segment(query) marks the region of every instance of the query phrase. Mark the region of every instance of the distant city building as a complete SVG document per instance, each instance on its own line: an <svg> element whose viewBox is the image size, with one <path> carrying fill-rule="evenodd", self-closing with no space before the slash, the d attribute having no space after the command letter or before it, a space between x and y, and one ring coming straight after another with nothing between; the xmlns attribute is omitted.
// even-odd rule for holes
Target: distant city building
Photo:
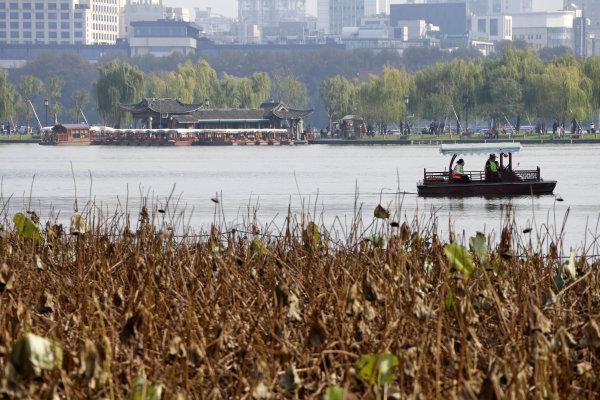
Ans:
<svg viewBox="0 0 600 400"><path fill-rule="evenodd" d="M125 38L129 38L131 29L131 23L138 21L155 21L163 19L186 21L191 21L191 14L189 10L185 8L169 7L164 7L162 0L128 0L126 4L123 6L120 27L120 37Z"/></svg>
<svg viewBox="0 0 600 400"><path fill-rule="evenodd" d="M525 41L537 50L547 47L558 47L562 46L574 48L574 32L573 28L574 24L575 12L571 11L556 11L552 12L541 12L518 14L513 14L513 39Z"/></svg>
<svg viewBox="0 0 600 400"><path fill-rule="evenodd" d="M318 22L318 28L326 34L340 35L344 27L353 27L358 26L360 19L366 15L365 10L365 6L366 0L317 0Z"/></svg>
<svg viewBox="0 0 600 400"><path fill-rule="evenodd" d="M461 3L447 3L425 4L392 4L390 7L390 25L394 27L398 26L398 21L414 21L423 20L427 23L439 26L441 35L467 35L468 31L467 16L467 5L463 2Z"/></svg>
<svg viewBox="0 0 600 400"><path fill-rule="evenodd" d="M154 21L165 18L165 8L162 3L162 0L143 0L141 1L129 1L123 6L122 15L120 26L120 37L127 38L131 29L130 24L136 21Z"/></svg>
<svg viewBox="0 0 600 400"><path fill-rule="evenodd" d="M343 27L341 35L341 39L347 49L368 49L376 51L383 50L394 50L401 53L406 49L410 47L428 47L439 46L439 40L429 34L433 32L439 32L439 28L429 24L422 20L416 21L398 21L397 26L391 28L388 16L383 15L372 17L365 17L361 18L360 26L354 27Z"/></svg>
<svg viewBox="0 0 600 400"><path fill-rule="evenodd" d="M275 27L279 26L281 22L295 22L304 21L306 14L306 0L238 0L238 22L241 26L240 32L242 33L242 42L245 42L244 34L255 33L260 33L266 27ZM253 34L249 39L256 40Z"/></svg>
<svg viewBox="0 0 600 400"><path fill-rule="evenodd" d="M508 40L512 40L513 36L512 17L505 15L491 15L486 16L473 16L471 19L471 33L476 36L485 40L496 42Z"/></svg>
<svg viewBox="0 0 600 400"><path fill-rule="evenodd" d="M390 6L390 0L364 0L364 15L367 16L385 15L389 14Z"/></svg>
<svg viewBox="0 0 600 400"><path fill-rule="evenodd" d="M424 21L429 26L434 26L440 28L430 32L430 36L438 40L441 46L445 48L464 47L472 45L471 39L469 35L470 22L466 2L454 3L439 3L407 4L392 4L390 8L390 26L393 28L398 27L401 20L404 25L411 21Z"/></svg>
<svg viewBox="0 0 600 400"><path fill-rule="evenodd" d="M234 41L235 37L232 31L234 23L233 19L220 15L214 14L211 8L209 7L205 9L195 8L195 23L201 27L201 34L209 39L219 43L230 43Z"/></svg>
<svg viewBox="0 0 600 400"><path fill-rule="evenodd" d="M1 0L0 5L0 43L19 44L113 44L117 41L119 30L120 0L60 0L56 1L42 0Z"/></svg>
<svg viewBox="0 0 600 400"><path fill-rule="evenodd" d="M600 55L600 0L564 0L564 8L567 9L573 5L580 9L582 13L582 18L590 20L586 27L586 31L589 42L590 52L596 55Z"/></svg>
<svg viewBox="0 0 600 400"><path fill-rule="evenodd" d="M562 0L462 0L400 0L394 2L404 4L428 4L451 3L466 2L470 13L478 15L504 14L542 11L556 11L562 9Z"/></svg>
<svg viewBox="0 0 600 400"><path fill-rule="evenodd" d="M129 39L131 56L136 56L153 55L158 57L168 56L174 53L179 53L187 56L196 52L200 29L196 24L189 22L178 20L160 20L156 21L136 21L131 23L131 30Z"/></svg>

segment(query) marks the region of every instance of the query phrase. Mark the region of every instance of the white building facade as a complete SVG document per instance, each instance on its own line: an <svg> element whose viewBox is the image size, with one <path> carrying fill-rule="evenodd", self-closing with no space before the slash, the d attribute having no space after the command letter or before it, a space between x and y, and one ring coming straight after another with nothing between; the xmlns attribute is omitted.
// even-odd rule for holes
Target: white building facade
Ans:
<svg viewBox="0 0 600 400"><path fill-rule="evenodd" d="M574 44L574 38L573 25L575 16L575 12L571 11L557 11L553 12L542 12L518 14L512 15L513 23L513 40L522 40L530 44L533 48L538 50L547 47L558 47L563 46L573 48Z"/></svg>
<svg viewBox="0 0 600 400"><path fill-rule="evenodd" d="M122 38L130 38L131 34L131 23L139 21L156 21L164 19L190 22L192 18L190 10L186 8L164 7L162 0L127 0L127 2L123 7L120 23L119 36Z"/></svg>
<svg viewBox="0 0 600 400"><path fill-rule="evenodd" d="M0 43L21 44L114 44L118 37L119 32L120 0L2 0L0 4Z"/></svg>
<svg viewBox="0 0 600 400"><path fill-rule="evenodd" d="M513 29L512 22L513 24L512 16L502 15L489 15L487 16L473 16L471 19L471 32L479 35L486 40L497 42L513 39Z"/></svg>
<svg viewBox="0 0 600 400"><path fill-rule="evenodd" d="M372 16L381 15L385 15L389 14L390 4L390 0L364 0L364 15L368 17Z"/></svg>
<svg viewBox="0 0 600 400"><path fill-rule="evenodd" d="M318 0L318 28L326 34L340 35L343 27L353 27L358 26L361 18L366 16L365 7L366 0Z"/></svg>

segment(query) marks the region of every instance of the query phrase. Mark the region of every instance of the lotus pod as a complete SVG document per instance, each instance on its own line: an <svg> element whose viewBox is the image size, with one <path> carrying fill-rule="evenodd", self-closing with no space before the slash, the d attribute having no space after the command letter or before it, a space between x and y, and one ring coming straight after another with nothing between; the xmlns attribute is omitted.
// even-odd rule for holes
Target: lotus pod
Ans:
<svg viewBox="0 0 600 400"><path fill-rule="evenodd" d="M374 217L378 219L386 219L390 218L390 212L381 205L380 204L375 208L374 213Z"/></svg>
<svg viewBox="0 0 600 400"><path fill-rule="evenodd" d="M87 226L83 217L78 211L75 211L72 215L70 221L70 233L73 235L82 235L86 233L87 231Z"/></svg>
<svg viewBox="0 0 600 400"><path fill-rule="evenodd" d="M10 359L17 372L21 375L27 377L40 376L43 370L49 370L62 365L63 352L60 344L47 338L41 337L31 333L27 333L20 339L13 344Z"/></svg>
<svg viewBox="0 0 600 400"><path fill-rule="evenodd" d="M133 389L132 391L131 400L160 400L162 397L162 391L163 389L162 384L149 382L144 375L138 375L134 381Z"/></svg>

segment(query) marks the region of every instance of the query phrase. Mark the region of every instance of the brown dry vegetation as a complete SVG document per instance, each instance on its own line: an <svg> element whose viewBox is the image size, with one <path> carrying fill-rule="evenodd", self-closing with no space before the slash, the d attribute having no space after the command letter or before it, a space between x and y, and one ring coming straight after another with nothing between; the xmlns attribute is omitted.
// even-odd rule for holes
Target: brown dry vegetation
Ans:
<svg viewBox="0 0 600 400"><path fill-rule="evenodd" d="M215 226L207 237L173 238L168 231L157 231L144 214L139 229L110 236L98 229L81 236L69 236L50 225L38 243L11 229L0 237L0 367L2 371L0 398L130 398L132 382L140 373L164 386L164 399L320 398L330 384L344 387L348 398L480 398L600 398L600 340L598 326L600 315L600 264L578 257L576 278L564 273L565 286L559 291L553 282L563 261L554 256L514 256L517 240L507 227L500 245L490 252L490 262L477 261L474 273L467 279L457 272L444 253L444 244L437 237L406 226L387 229L385 249L364 240L345 245L330 241L324 232L322 246L302 236L302 227L288 227L280 237L237 232L219 233ZM26 378L9 362L12 344L27 331L56 340L64 349L62 367L44 371L40 377ZM356 364L361 355L386 351L399 357L393 383L378 387L358 379ZM251 245L258 236L268 249Z"/></svg>

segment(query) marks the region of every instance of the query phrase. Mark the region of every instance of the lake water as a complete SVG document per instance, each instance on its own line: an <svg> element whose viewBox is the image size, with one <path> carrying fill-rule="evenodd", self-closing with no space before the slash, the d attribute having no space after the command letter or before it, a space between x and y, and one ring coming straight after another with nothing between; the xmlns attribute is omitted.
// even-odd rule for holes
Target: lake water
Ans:
<svg viewBox="0 0 600 400"><path fill-rule="evenodd" d="M74 188L70 162L74 168L80 205L87 202L90 196L108 212L126 204L132 213L138 212L141 197L149 196L157 207L164 207L172 189L171 210L178 201L178 210L185 210L186 219L197 231L207 227L215 218L215 204L211 200L218 191L223 213L229 226L239 225L252 209L261 223L282 222L291 204L292 211L308 210L327 225L344 224L351 220L357 204L363 207L363 217L370 222L373 210L379 202L395 210L399 209L397 190L415 193L417 181L422 178L423 169L440 170L446 169L449 159L440 155L436 146L327 146L323 145L270 147L110 147L106 146L66 147L41 146L34 144L0 145L0 171L4 203L12 195L8 207L11 213L31 207L44 219L58 214L62 221L73 211ZM427 215L435 211L441 232L447 232L449 220L456 232L499 231L508 206L513 207L519 227L550 225L561 225L568 207L570 211L566 226L566 247L579 247L585 241L590 244L600 212L600 176L596 171L600 146L588 145L554 146L528 146L514 158L520 169L542 168L542 178L559 180L555 193L565 200L558 203L553 196L504 199L422 199L413 194L406 194L403 199L401 213L411 219L417 213ZM465 157L467 170L483 168L485 157ZM33 180L31 201L29 194Z"/></svg>

